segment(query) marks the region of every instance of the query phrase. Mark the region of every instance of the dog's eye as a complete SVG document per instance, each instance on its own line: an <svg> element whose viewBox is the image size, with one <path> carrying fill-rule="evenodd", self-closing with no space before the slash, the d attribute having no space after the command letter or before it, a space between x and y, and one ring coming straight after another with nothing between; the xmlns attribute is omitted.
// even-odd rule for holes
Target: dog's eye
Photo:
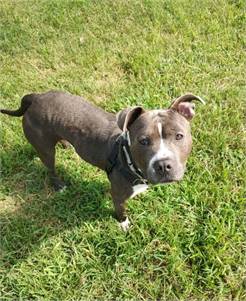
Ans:
<svg viewBox="0 0 246 301"><path fill-rule="evenodd" d="M176 136L176 140L180 140L183 139L184 135L181 133L177 133Z"/></svg>
<svg viewBox="0 0 246 301"><path fill-rule="evenodd" d="M146 146L150 144L150 139L147 137L143 138L142 137L139 141L139 143Z"/></svg>

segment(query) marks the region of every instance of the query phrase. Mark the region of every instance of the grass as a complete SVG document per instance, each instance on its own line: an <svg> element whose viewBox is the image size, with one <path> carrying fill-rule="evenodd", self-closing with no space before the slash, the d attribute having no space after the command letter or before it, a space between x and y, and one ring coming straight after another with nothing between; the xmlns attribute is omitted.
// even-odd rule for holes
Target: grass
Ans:
<svg viewBox="0 0 246 301"><path fill-rule="evenodd" d="M244 222L245 180L245 143L243 115L245 111L245 55L244 48L245 1L187 1L17 1L5 1L0 2L0 97L1 107L18 108L22 96L26 93L58 89L81 95L105 109L114 112L131 105L142 105L148 109L166 107L173 98L190 91L207 99L206 106L197 105L197 114L192 124L194 145L184 180L179 185L155 186L146 193L129 202L129 215L133 225L128 233L121 232L112 216L112 204L109 193L109 184L103 172L81 161L73 151L57 147L57 164L60 175L70 184L68 190L62 194L56 193L50 188L46 171L23 135L20 119L1 115L1 162L0 207L1 231L0 300L129 300L245 300L245 226Z"/></svg>

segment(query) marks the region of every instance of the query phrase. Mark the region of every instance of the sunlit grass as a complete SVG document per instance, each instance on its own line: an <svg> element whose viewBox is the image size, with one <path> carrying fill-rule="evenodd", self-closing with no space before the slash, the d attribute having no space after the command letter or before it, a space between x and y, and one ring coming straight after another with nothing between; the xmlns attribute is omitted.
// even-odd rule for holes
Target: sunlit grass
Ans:
<svg viewBox="0 0 246 301"><path fill-rule="evenodd" d="M57 148L57 163L59 174L70 185L63 194L55 193L50 187L46 171L32 148L24 138L20 119L1 115L1 166L0 199L1 236L0 300L32 299L59 300L128 300L242 300L246 298L243 283L245 272L244 226L245 146L243 139L243 118L245 99L245 55L243 49L243 33L245 21L243 1L185 1L1 1L0 8L0 107L17 108L23 94L58 89L81 95L105 109L114 112L131 105L141 105L147 108L165 108L174 97L186 92L192 92L206 99L207 105L197 107L197 113L192 125L194 145L185 178L180 184L153 187L146 193L129 202L129 216L133 225L128 233L122 233L114 219L108 180L103 172L81 161L72 149Z"/></svg>

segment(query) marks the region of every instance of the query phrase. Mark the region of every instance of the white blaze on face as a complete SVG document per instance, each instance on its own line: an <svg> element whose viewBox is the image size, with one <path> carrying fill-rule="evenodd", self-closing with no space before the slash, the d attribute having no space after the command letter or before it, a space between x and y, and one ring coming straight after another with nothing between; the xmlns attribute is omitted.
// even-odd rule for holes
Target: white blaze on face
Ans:
<svg viewBox="0 0 246 301"><path fill-rule="evenodd" d="M154 171L154 170L153 166L155 162L166 158L172 158L173 154L165 144L162 135L162 124L159 122L157 125L160 138L160 143L159 148L156 154L154 154L149 163L148 172L153 173Z"/></svg>

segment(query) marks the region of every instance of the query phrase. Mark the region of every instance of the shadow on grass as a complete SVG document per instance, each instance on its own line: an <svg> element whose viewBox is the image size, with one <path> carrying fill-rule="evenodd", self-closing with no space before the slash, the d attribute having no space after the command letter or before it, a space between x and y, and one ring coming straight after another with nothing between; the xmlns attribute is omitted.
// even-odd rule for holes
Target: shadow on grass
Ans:
<svg viewBox="0 0 246 301"><path fill-rule="evenodd" d="M102 221L112 216L112 209L107 208L105 200L108 187L103 183L96 180L90 181L85 180L73 169L69 168L69 173L62 167L59 168L59 173L68 185L67 189L63 193L55 192L50 187L46 169L39 164L35 163L34 157L36 154L30 145L26 146L19 148L17 146L12 149L2 153L2 175L1 184L5 194L14 199L15 205L15 210L4 212L0 214L1 231L1 248L3 252L4 265L10 267L14 264L23 259L32 252L45 240L65 230L80 226L86 222L93 223L97 221Z"/></svg>

